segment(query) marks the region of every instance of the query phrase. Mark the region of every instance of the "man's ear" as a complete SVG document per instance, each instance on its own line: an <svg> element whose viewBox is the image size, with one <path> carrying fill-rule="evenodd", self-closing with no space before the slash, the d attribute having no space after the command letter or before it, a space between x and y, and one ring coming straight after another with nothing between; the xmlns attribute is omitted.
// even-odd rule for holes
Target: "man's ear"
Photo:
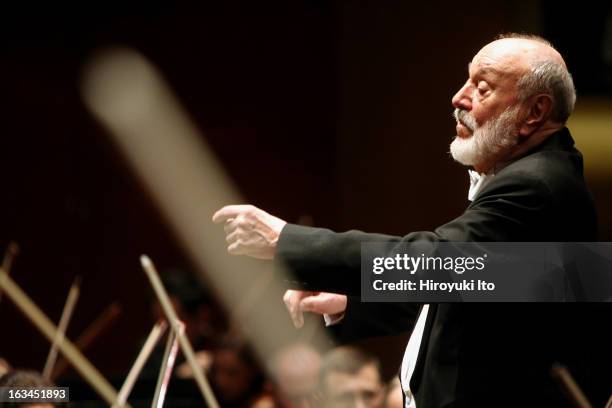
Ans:
<svg viewBox="0 0 612 408"><path fill-rule="evenodd" d="M552 109L553 102L551 96L546 94L537 94L528 99L526 105L529 109L527 115L522 124L519 130L519 134L524 137L526 137L533 133L536 129L549 119Z"/></svg>

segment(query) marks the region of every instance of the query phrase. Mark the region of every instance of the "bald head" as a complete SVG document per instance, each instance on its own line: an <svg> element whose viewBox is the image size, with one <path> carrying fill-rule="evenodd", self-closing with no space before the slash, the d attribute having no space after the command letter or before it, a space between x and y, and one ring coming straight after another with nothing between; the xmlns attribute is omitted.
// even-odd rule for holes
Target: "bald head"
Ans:
<svg viewBox="0 0 612 408"><path fill-rule="evenodd" d="M550 62L558 64L564 68L566 68L565 62L557 50L555 50L549 42L539 37L515 35L507 37L500 38L486 45L480 51L474 58L474 60L480 60L484 63L499 63L511 72L515 72L521 75L526 73L536 64L544 62Z"/></svg>

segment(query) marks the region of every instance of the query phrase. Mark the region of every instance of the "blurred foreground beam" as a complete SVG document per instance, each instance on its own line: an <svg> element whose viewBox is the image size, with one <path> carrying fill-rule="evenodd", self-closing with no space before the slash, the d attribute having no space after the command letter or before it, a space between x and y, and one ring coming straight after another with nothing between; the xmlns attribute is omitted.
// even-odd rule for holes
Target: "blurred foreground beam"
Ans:
<svg viewBox="0 0 612 408"><path fill-rule="evenodd" d="M211 215L224 205L243 202L216 158L185 114L173 94L154 67L141 55L130 49L118 48L99 53L86 68L81 90L86 104L96 117L110 132L114 140L161 210L179 240L197 267L200 275L206 279L228 311L235 311L237 299L242 299L262 279L267 279L271 263L246 258L228 256L222 228L211 223ZM262 360L266 360L282 340L295 339L295 333L281 299L284 289L279 283L283 277L276 276L270 283L269 292L278 292L280 296L260 296L248 317L233 323L241 328ZM323 332L319 331L313 340L320 344L326 344Z"/></svg>

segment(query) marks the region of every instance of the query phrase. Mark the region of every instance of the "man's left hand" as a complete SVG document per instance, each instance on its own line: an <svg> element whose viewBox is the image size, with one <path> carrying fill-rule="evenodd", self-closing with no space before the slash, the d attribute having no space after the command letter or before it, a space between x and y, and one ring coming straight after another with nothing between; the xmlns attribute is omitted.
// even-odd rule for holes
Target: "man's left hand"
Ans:
<svg viewBox="0 0 612 408"><path fill-rule="evenodd" d="M343 316L347 306L347 296L345 295L323 292L319 292L292 290L287 290L283 296L283 300L291 317L293 323L296 328L301 328L304 323L303 312L310 312L323 315L328 315L331 319L335 319L339 316Z"/></svg>

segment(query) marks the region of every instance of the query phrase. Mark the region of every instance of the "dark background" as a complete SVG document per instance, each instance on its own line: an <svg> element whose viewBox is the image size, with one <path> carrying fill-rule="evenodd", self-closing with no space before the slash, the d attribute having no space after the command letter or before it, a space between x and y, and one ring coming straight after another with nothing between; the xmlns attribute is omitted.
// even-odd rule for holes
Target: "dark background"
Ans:
<svg viewBox="0 0 612 408"><path fill-rule="evenodd" d="M612 67L603 50L611 15L610 7L582 1L564 9L553 1L526 2L491 0L469 2L287 2L275 5L244 1L203 3L199 5L166 5L160 2L130 5L91 1L87 10L22 10L16 14L3 13L0 29L0 143L2 186L0 193L0 248L15 239L22 249L12 275L53 320L58 321L70 283L77 274L83 278L81 297L67 335L75 338L111 301L118 300L124 308L120 320L86 354L105 373L123 372L135 357L140 341L151 327L144 295L148 286L138 264L138 255L148 252L160 267L190 268L190 262L106 134L87 111L79 95L80 70L96 48L119 43L137 48L158 66L248 201L292 222L307 214L318 225L340 230L352 228L395 234L436 227L461 213L467 202L468 177L464 169L449 158L448 146L454 134L450 98L466 79L468 62L481 47L502 31L525 31L542 34L556 44L574 75L579 98L612 97ZM0 354L16 366L42 369L49 345L4 296L0 305ZM599 208L601 239L611 241L612 163L607 173L587 174Z"/></svg>

